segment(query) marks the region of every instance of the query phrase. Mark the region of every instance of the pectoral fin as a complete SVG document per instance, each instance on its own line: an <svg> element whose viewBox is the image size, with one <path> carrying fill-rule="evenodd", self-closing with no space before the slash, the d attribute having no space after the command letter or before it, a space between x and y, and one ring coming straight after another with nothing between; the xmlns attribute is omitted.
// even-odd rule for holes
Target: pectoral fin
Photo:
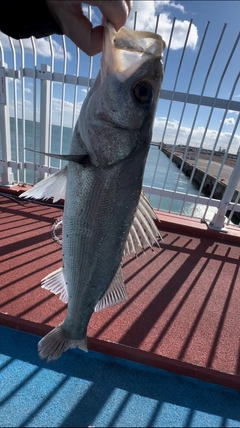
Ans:
<svg viewBox="0 0 240 428"><path fill-rule="evenodd" d="M65 196L66 189L67 173L67 166L62 169L54 174L39 182L34 186L30 189L20 195L21 198L50 199L49 198L53 197L53 202L58 201L61 197Z"/></svg>
<svg viewBox="0 0 240 428"><path fill-rule="evenodd" d="M21 198L48 199L53 197L53 202L57 202L60 198L65 196L66 189L67 173L67 166L62 169L54 174L42 180L36 184L30 189L20 195ZM50 154L42 152L37 152L45 155L59 159L76 162L84 166L90 165L90 159L88 155L78 155L80 156L72 155L66 155ZM34 152L36 152L31 149L26 149Z"/></svg>

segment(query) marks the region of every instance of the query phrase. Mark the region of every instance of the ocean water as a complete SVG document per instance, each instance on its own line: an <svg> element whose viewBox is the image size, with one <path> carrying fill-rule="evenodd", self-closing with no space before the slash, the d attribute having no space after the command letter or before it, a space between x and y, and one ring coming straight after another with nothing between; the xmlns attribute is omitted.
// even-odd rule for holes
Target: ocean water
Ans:
<svg viewBox="0 0 240 428"><path fill-rule="evenodd" d="M155 146L151 146L146 164L143 185L150 186L157 188L185 194L187 193L196 196L199 194L199 189L198 185L190 181L188 176L181 172L175 163L171 162L167 156ZM193 216L197 218L203 218L212 219L217 210L216 208L210 207L206 210L206 206L199 204L196 205L190 202L185 202L178 200L160 196L151 194L147 195L153 207L160 210L169 212L182 214L188 216ZM205 196L202 192L199 196Z"/></svg>
<svg viewBox="0 0 240 428"><path fill-rule="evenodd" d="M188 193L194 195L198 195L198 187L193 183L189 183L189 178L183 173L179 174L179 169L174 163L170 162L168 157L155 146L151 146L146 164L143 185L151 186L162 189L167 175L165 189L185 193L188 187ZM35 127L32 121L25 121L25 132L23 128L23 121L19 118L16 124L15 118L10 118L11 145L11 154L12 160L17 160L17 146L18 148L18 162L33 162L35 156L36 163L40 165L40 159L39 154L35 154L30 151L24 150L24 147L33 149L40 150L40 124L36 122ZM181 212L185 215L191 216L194 208L194 204L187 202L184 203L176 200L171 204L171 199L154 195L150 195L150 201L153 207L162 210L177 213ZM71 128L64 127L61 134L61 130L60 126L52 125L51 134L51 143L48 151L55 153L59 153L62 146L62 152L68 154L71 142L72 131ZM33 183L38 181L39 177L39 173L29 170L24 172L20 169L18 172L15 168L14 173L15 180L21 183ZM49 166L60 168L65 166L66 162L57 160L49 157ZM193 216L201 218L205 211L205 206L198 204ZM212 218L217 209L208 208L208 217ZM0 158L2 156L1 133L0 134Z"/></svg>

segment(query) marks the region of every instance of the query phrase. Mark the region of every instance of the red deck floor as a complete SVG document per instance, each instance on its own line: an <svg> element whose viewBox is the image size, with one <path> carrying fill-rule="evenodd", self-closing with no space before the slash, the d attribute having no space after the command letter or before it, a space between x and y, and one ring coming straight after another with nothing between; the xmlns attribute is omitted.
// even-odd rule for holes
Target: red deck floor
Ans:
<svg viewBox="0 0 240 428"><path fill-rule="evenodd" d="M88 341L90 349L130 359L164 369L232 387L240 390L240 357L239 353L240 335L240 233L230 229L228 234L220 234L207 230L206 225L192 219L180 219L173 215L159 213L161 220L161 232L164 240L161 244L161 248L155 248L154 253L150 250L138 257L125 258L123 271L129 297L127 302L92 316L88 331ZM0 324L42 335L58 324L64 319L66 307L58 298L40 287L40 281L44 276L61 266L61 247L51 238L51 229L54 222L62 213L61 209L52 206L48 207L21 200L20 204L0 195L0 228L1 232L0 263L0 287L1 291L0 308Z"/></svg>

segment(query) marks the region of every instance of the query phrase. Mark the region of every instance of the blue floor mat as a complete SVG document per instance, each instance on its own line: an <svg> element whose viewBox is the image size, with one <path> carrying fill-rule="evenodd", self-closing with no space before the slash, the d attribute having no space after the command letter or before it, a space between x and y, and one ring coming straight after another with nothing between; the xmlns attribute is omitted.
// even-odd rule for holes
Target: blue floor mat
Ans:
<svg viewBox="0 0 240 428"><path fill-rule="evenodd" d="M0 427L125 427L240 427L240 392L230 389L162 371L116 358L110 357L94 352L85 353L75 349L67 351L58 362L48 363L39 359L37 353L37 345L39 337L0 326L0 366L1 370L0 381Z"/></svg>

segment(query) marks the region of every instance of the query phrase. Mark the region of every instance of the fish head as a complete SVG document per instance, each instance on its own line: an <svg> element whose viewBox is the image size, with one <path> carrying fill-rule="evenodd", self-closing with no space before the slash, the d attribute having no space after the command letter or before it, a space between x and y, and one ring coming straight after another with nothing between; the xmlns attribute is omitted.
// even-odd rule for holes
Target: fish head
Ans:
<svg viewBox="0 0 240 428"><path fill-rule="evenodd" d="M108 22L105 27L104 44L100 71L83 104L78 121L79 131L86 150L94 166L107 167L120 162L144 145L147 153L151 140L153 123L163 77L162 55L165 44L160 35L154 33L135 31L122 27L117 33L112 25Z"/></svg>

